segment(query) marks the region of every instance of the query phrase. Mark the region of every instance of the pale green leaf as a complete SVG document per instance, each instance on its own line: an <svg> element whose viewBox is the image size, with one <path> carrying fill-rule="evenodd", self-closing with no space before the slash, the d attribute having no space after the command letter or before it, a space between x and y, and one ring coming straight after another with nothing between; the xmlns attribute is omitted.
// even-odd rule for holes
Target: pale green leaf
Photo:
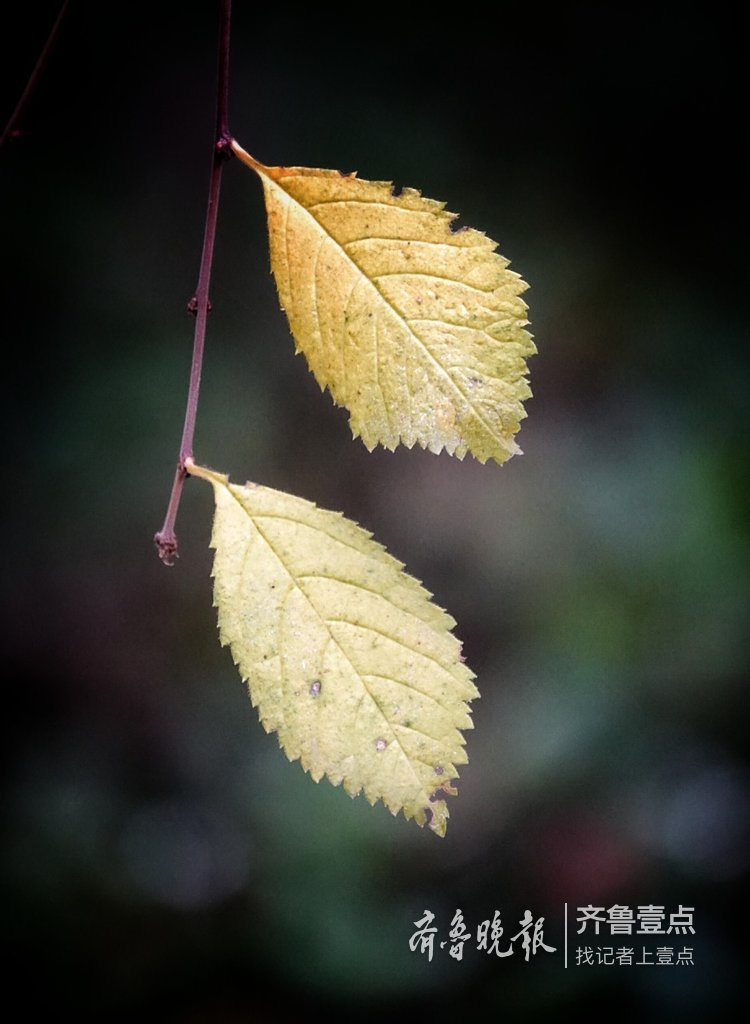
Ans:
<svg viewBox="0 0 750 1024"><path fill-rule="evenodd" d="M520 450L513 438L525 413L522 402L530 396L525 359L536 351L527 329L526 306L520 295L527 287L485 234L472 229L450 230L455 216L411 188L394 195L390 182L371 182L330 170L295 167L265 167L233 142L234 152L258 173L263 183L268 217L272 269L298 350L302 350L321 388L328 387L335 402L349 409L351 430L370 450L378 444L393 450L400 442L410 448L416 443L437 453L443 448L461 458L469 451L481 462L491 459L501 463Z"/></svg>
<svg viewBox="0 0 750 1024"><path fill-rule="evenodd" d="M267 732L276 732L289 759L298 759L317 782L324 776L353 796L362 791L371 803L381 799L394 815L400 811L443 836L448 816L445 796L455 794L456 765L467 762L462 731L472 726L467 702L478 696L471 672L463 662L460 643L451 632L455 621L432 602L426 590L359 525L297 497L254 484L234 485L225 476L188 463L189 472L211 482L217 503L211 544L215 548L214 589L222 644L228 644Z"/></svg>

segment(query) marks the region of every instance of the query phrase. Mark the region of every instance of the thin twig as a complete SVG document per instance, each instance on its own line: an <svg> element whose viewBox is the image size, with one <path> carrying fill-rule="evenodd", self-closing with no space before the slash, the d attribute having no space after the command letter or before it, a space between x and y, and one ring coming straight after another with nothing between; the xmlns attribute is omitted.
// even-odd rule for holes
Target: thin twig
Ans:
<svg viewBox="0 0 750 1024"><path fill-rule="evenodd" d="M0 150L8 139L14 138L19 134L16 127L22 113L38 82L55 43L61 26L67 12L69 0L64 1L29 79L13 112L0 137Z"/></svg>
<svg viewBox="0 0 750 1024"><path fill-rule="evenodd" d="M174 526L187 473L184 463L193 456L193 444L201 377L207 319L210 308L209 289L219 203L222 169L225 161L231 154L231 138L228 127L228 95L231 0L222 0L221 5L217 83L216 130L202 253L197 288L187 308L196 316L190 381L180 450L171 494L163 526L154 538L159 556L167 565L171 565L178 554L178 545Z"/></svg>

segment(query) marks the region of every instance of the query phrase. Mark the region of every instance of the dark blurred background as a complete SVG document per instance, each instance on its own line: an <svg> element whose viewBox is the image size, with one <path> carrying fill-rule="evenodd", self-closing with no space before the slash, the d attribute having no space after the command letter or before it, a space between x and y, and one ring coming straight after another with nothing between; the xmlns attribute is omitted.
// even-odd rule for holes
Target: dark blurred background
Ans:
<svg viewBox="0 0 750 1024"><path fill-rule="evenodd" d="M640 10L615 4L508 5L487 16L463 5L446 18L432 10L235 4L230 120L234 136L261 161L337 168L420 188L493 237L524 279L539 354L531 363L532 398L519 438L525 453L502 468L411 450L366 452L294 350L269 272L261 186L236 161L225 169L196 457L232 475L288 490L361 521L451 610L482 694L446 839L306 776L261 728L227 652L219 647L210 587L210 488L189 481L178 523L182 558L166 570L150 539L163 520L181 429L194 323L184 310L197 276L212 145L217 4L73 2L56 48L13 143L0 154L3 238L4 695L5 827L2 861L5 961L24 1007L114 1018L149 1012L179 1022L294 1021L316 1008L336 1019L417 1016L540 1019L564 1010L696 1022L743 1001L747 927L741 909L748 792L745 707L747 579L747 335L739 290L746 282L744 32L724 7ZM694 967L562 967L563 904L695 906ZM509 936L528 907L559 953L492 959L469 943L460 963L438 948L431 964L407 945L426 908L444 940L457 907L471 930L499 909ZM8 5L2 17L2 118L9 116L56 14L57 4Z"/></svg>

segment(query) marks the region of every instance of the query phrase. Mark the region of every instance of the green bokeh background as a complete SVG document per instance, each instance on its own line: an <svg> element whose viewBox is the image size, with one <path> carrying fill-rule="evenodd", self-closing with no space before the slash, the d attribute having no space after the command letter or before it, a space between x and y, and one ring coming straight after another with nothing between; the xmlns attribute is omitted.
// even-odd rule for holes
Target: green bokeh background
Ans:
<svg viewBox="0 0 750 1024"><path fill-rule="evenodd" d="M747 929L740 907L749 796L744 695L747 658L747 340L739 293L745 282L741 29L719 4L696 14L588 4L500 9L494 17L459 8L447 21L431 8L271 10L235 3L230 121L236 138L263 161L338 168L419 188L488 233L525 279L538 353L530 365L534 397L519 438L525 454L501 468L415 451L367 453L294 352L269 269L261 188L250 172L233 162L224 179L196 457L222 471L294 492L363 523L450 609L482 692L446 840L306 776L264 732L217 634L209 578L210 488L190 481L178 522L182 558L171 571L159 564L150 541L164 514L181 428L193 328L185 309L197 276L211 150L217 5L75 3L15 142L1 153L5 366L3 640L5 663L6 837L1 854L11 982L29 1007L107 1019L149 1011L179 1022L293 1021L318 1008L334 1019L546 1018L564 1010L698 1022L743 1000ZM557 956L490 958L469 943L460 963L438 948L431 963L408 947L415 921L431 908L444 939L457 907L472 931L498 908L509 936L526 908L545 919L545 941L562 949L564 904L695 906L693 968L569 967ZM10 113L57 9L45 3L4 15L3 115Z"/></svg>

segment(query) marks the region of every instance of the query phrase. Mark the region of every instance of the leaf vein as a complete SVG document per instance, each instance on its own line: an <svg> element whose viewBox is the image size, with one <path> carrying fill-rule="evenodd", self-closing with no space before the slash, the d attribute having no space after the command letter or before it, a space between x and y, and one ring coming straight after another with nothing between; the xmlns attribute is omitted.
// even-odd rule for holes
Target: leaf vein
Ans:
<svg viewBox="0 0 750 1024"><path fill-rule="evenodd" d="M347 296L346 302L343 307L339 333L339 340L340 354L342 365L342 395L346 397L342 400L347 401L348 387L347 381L348 377L346 353L348 348L347 343L347 331L346 327L348 314L353 297L360 283L360 278L354 277ZM328 241L333 240L328 235Z"/></svg>
<svg viewBox="0 0 750 1024"><path fill-rule="evenodd" d="M317 326L318 341L322 341L322 322L320 317L317 280L317 271L321 252L328 240L323 237L316 251L312 269L311 281L312 293L312 305Z"/></svg>
<svg viewBox="0 0 750 1024"><path fill-rule="evenodd" d="M250 512L243 506L242 506L247 515L255 522L259 519L270 519L282 521L288 521L304 527L318 533L324 533L326 537L360 554L363 554L361 548L327 532L317 527L312 527L302 519L291 515L284 515L280 513L264 512ZM382 545L371 539L368 533L368 538L375 547L380 551L385 551ZM401 563L396 563L398 568L402 568ZM312 506L318 511L321 511L316 506ZM363 534L368 532L363 530Z"/></svg>
<svg viewBox="0 0 750 1024"><path fill-rule="evenodd" d="M385 596L382 591L351 580L347 580L335 575L315 572L316 573L306 573L296 576L297 582L312 579L329 580L343 586L350 586L368 593L370 593L387 601L391 606L395 607Z"/></svg>
<svg viewBox="0 0 750 1024"><path fill-rule="evenodd" d="M337 617L325 620L330 624L337 623L346 625L380 635L413 654L420 656L438 665L448 676L452 675L442 662L435 656L412 647L399 638L366 623L355 622L341 617Z"/></svg>
<svg viewBox="0 0 750 1024"><path fill-rule="evenodd" d="M351 587L362 592L369 593L385 601L389 606L398 610L400 614L412 617L428 627L432 625L428 620L423 618L415 612L406 610L389 599L383 591L367 586L359 581L347 580L335 575L315 572L302 574L295 577L298 582L310 579L330 580L344 587ZM418 588L423 591L425 598L429 596L418 583ZM401 570L400 576L406 576ZM412 578L406 577L416 583Z"/></svg>
<svg viewBox="0 0 750 1024"><path fill-rule="evenodd" d="M491 248L487 243L486 235L484 241L468 245L449 241L437 241L425 239L412 240L405 239L401 236L381 236L365 235L358 238L352 238L341 244L344 249L349 246L376 241L396 241L401 243L414 241L418 245L426 245L447 248L453 252L457 250L462 251L481 248L489 254L495 251L494 243Z"/></svg>
<svg viewBox="0 0 750 1024"><path fill-rule="evenodd" d="M445 745L445 740L441 737L437 737L423 730L411 725L406 725L395 721L392 726L396 729L405 730L419 734L439 744Z"/></svg>
<svg viewBox="0 0 750 1024"><path fill-rule="evenodd" d="M390 203L380 200L357 198L347 198L345 199L335 199L319 200L304 208L311 210L324 206L340 205L345 206L359 205L378 206L400 213L415 213L423 215L434 216L433 211L416 209L400 206L394 203Z"/></svg>
<svg viewBox="0 0 750 1024"><path fill-rule="evenodd" d="M394 683L423 696L430 700L449 715L451 714L451 709L447 707L432 694L414 685L413 683L389 676L385 676L374 673L366 673L367 679L379 679L384 680L390 683Z"/></svg>
<svg viewBox="0 0 750 1024"><path fill-rule="evenodd" d="M290 206L286 206L285 215L283 226L284 247L285 255L285 265L287 272L287 294L289 303L291 308L286 312L290 318L293 314L294 300L292 288L291 273L290 271L291 265L289 254L289 232L288 228L290 212Z"/></svg>
<svg viewBox="0 0 750 1024"><path fill-rule="evenodd" d="M381 382L379 345L378 340L378 334L380 317L378 311L373 318L373 337L375 373L375 381L380 394L385 420L388 426L389 434L392 430L392 426L389 408Z"/></svg>
<svg viewBox="0 0 750 1024"><path fill-rule="evenodd" d="M496 291L496 287L482 288L451 276L418 271L388 271L379 273L371 278L372 281L377 281L383 278L390 277L415 277L431 279L439 281L446 281L463 287L468 288L481 294L492 294Z"/></svg>

